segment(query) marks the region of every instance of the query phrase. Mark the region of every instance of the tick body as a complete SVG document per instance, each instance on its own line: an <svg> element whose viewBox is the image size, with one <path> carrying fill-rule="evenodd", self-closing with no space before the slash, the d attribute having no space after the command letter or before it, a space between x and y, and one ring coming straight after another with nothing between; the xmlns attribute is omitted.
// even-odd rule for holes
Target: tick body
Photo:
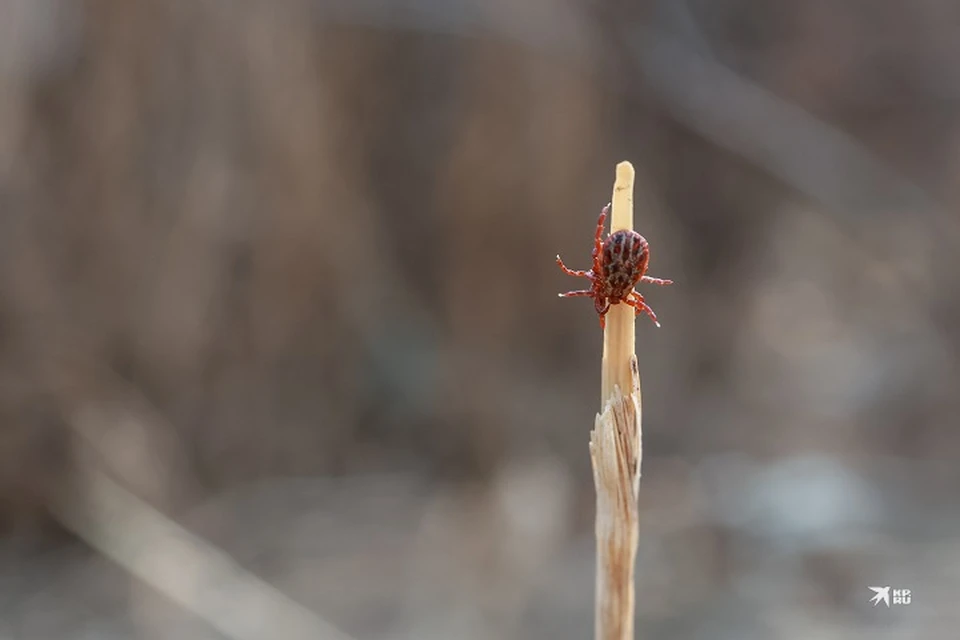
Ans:
<svg viewBox="0 0 960 640"><path fill-rule="evenodd" d="M635 307L637 316L644 311L660 327L655 313L646 303L643 296L633 288L641 281L661 285L671 285L673 281L646 276L650 255L648 242L637 232L630 230L620 230L610 234L603 240L604 224L610 210L609 203L599 215L595 232L592 269L586 271L572 270L566 267L558 254L557 263L567 275L587 278L591 283L591 289L561 293L559 297L593 297L601 328L605 326L605 316L611 305L621 303Z"/></svg>

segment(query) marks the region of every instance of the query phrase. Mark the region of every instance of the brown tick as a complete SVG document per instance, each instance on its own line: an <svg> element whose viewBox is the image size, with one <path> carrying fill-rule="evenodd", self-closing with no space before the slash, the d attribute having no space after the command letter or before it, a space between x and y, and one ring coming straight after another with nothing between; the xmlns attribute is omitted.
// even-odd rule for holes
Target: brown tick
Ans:
<svg viewBox="0 0 960 640"><path fill-rule="evenodd" d="M557 263L567 275L587 278L592 284L590 290L578 290L559 294L560 297L593 297L601 328L605 327L605 316L612 304L624 303L635 308L637 316L642 312L647 313L656 325L660 326L655 313L646 303L643 296L633 288L640 281L661 285L671 285L672 281L645 275L650 257L648 243L639 233L631 230L620 230L610 234L602 241L604 223L610 211L610 203L601 212L598 218L592 255L592 269L586 271L572 270L566 267L558 254Z"/></svg>

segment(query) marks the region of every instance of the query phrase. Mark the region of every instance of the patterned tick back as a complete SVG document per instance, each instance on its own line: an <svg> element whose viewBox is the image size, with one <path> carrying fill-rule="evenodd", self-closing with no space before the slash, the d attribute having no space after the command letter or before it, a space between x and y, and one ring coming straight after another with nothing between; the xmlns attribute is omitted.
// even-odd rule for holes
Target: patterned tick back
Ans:
<svg viewBox="0 0 960 640"><path fill-rule="evenodd" d="M654 312L646 303L642 295L633 289L639 281L668 286L673 281L647 276L646 272L649 261L649 249L647 241L637 232L630 230L617 230L602 241L604 223L610 209L609 203L599 215L595 232L592 269L585 271L567 269L558 254L557 263L563 271L569 275L587 278L591 283L591 289L561 293L559 297L591 297L594 301L601 327L605 326L605 316L611 304L624 303L635 308L637 313L646 312L659 328L659 323Z"/></svg>

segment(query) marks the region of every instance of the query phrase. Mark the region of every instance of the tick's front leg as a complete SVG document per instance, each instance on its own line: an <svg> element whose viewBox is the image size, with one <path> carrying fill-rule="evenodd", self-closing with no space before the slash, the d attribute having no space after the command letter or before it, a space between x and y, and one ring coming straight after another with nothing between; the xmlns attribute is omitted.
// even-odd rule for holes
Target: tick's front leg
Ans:
<svg viewBox="0 0 960 640"><path fill-rule="evenodd" d="M602 236L606 219L610 213L611 209L612 203L608 203L601 211L600 216L599 214L595 232L595 244L598 248L602 243Z"/></svg>
<svg viewBox="0 0 960 640"><path fill-rule="evenodd" d="M594 245L592 253L592 268L594 273L599 273L601 269L602 236L604 229L605 221L609 214L611 209L612 203L608 203L602 210L598 218L595 234Z"/></svg>
<svg viewBox="0 0 960 640"><path fill-rule="evenodd" d="M659 285L664 286L673 284L672 280L657 278L644 275L641 279L641 281Z"/></svg>
<svg viewBox="0 0 960 640"><path fill-rule="evenodd" d="M574 270L567 268L558 254L556 260L559 267L568 275L579 277L585 277L591 280L593 279L593 272L588 270Z"/></svg>

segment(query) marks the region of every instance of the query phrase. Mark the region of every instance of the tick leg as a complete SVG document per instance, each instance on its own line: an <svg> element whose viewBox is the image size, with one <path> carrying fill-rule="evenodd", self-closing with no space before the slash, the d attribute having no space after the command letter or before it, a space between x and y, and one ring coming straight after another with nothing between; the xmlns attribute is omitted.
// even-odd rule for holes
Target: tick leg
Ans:
<svg viewBox="0 0 960 640"><path fill-rule="evenodd" d="M577 290L558 294L558 297L590 297L595 298L595 293L591 290ZM602 311L598 310L599 320L601 329L605 328L605 317L608 307L604 307Z"/></svg>
<svg viewBox="0 0 960 640"><path fill-rule="evenodd" d="M595 234L595 246L600 247L602 243L602 237L605 221L610 212L611 207L611 203L608 203L602 210L598 218Z"/></svg>
<svg viewBox="0 0 960 640"><path fill-rule="evenodd" d="M644 275L641 279L641 281L659 285L664 286L673 284L672 280L657 278Z"/></svg>
<svg viewBox="0 0 960 640"><path fill-rule="evenodd" d="M594 248L592 253L593 263L593 273L600 273L601 262L602 236L606 219L610 212L611 206L609 202L602 210L598 218L595 234Z"/></svg>
<svg viewBox="0 0 960 640"><path fill-rule="evenodd" d="M573 270L566 267L559 255L557 255L556 261L559 267L567 274L573 276L580 277L584 277L592 279L593 275L591 271L577 270Z"/></svg>
<svg viewBox="0 0 960 640"><path fill-rule="evenodd" d="M638 315L642 312L646 313L652 320L657 327L661 326L654 311L645 302L643 296L636 292L633 292L633 297L628 297L624 302L636 309L636 315Z"/></svg>

